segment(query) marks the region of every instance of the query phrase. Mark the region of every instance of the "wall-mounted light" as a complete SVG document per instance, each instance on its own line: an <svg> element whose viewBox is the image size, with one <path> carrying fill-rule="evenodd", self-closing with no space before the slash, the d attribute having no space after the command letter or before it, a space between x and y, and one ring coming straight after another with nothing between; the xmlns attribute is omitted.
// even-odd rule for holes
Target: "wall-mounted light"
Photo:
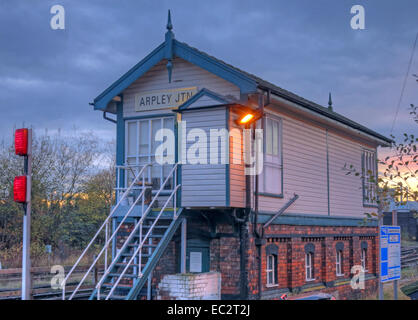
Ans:
<svg viewBox="0 0 418 320"><path fill-rule="evenodd" d="M260 110L255 110L248 107L240 106L234 109L237 115L238 115L238 119L234 122L237 122L235 123L241 126L245 126L249 125L262 118L263 114Z"/></svg>

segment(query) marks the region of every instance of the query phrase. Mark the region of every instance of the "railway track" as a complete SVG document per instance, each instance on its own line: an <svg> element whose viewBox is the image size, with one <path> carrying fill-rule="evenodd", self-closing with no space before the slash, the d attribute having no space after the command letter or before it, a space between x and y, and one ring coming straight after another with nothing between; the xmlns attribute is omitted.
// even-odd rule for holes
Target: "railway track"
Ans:
<svg viewBox="0 0 418 320"><path fill-rule="evenodd" d="M51 286L38 286L34 288L33 287L32 296L34 300L62 300L62 290L51 290ZM20 289L0 289L0 300L21 300L21 293ZM87 286L79 289L73 298L73 300L84 300L88 299L92 292L95 286ZM74 287L69 290L67 290L66 295L66 299L74 292L75 284Z"/></svg>
<svg viewBox="0 0 418 320"><path fill-rule="evenodd" d="M32 290L32 296L34 300L58 300L62 299L62 289L51 289L51 279L57 275L50 272L50 268L45 267L31 268L32 283L34 283ZM21 300L21 295L20 283L21 281L21 269L16 268L14 269L8 269L0 270L0 300ZM92 270L88 284L81 286L73 298L75 300L80 300L87 299L91 294L98 279L103 273L103 266L101 266ZM74 281L67 284L66 289L66 298L68 298L74 291L78 283L75 279L80 278L84 275L87 270L87 267L82 267L74 274ZM71 267L64 267L65 272L69 271Z"/></svg>
<svg viewBox="0 0 418 320"><path fill-rule="evenodd" d="M413 247L405 248L401 249L401 264L402 268L412 267L414 266L418 266L418 245L417 247Z"/></svg>

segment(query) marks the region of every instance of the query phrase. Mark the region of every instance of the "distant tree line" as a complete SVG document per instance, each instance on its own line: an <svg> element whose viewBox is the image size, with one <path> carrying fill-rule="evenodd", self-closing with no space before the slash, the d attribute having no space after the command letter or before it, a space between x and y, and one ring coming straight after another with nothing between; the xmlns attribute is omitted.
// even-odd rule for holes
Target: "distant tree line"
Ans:
<svg viewBox="0 0 418 320"><path fill-rule="evenodd" d="M64 136L60 134L49 135L47 133L40 135L34 135L33 142L32 208L31 245L31 254L34 265L44 264L46 255L45 246L51 245L55 260L64 261L73 255L77 255L86 245L108 214L113 200L113 189L115 178L114 143L105 142L90 134L75 134L71 136ZM13 181L15 176L23 174L23 162L21 157L15 156L14 151L13 140L0 144L0 261L4 267L19 267L21 263L23 211L22 205L13 202Z"/></svg>

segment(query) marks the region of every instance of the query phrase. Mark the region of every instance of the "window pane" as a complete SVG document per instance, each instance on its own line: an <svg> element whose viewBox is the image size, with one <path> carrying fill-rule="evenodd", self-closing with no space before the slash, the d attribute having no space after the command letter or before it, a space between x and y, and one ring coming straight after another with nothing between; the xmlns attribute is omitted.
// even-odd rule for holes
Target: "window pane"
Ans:
<svg viewBox="0 0 418 320"><path fill-rule="evenodd" d="M274 166L274 167L268 164L265 164L264 169L264 176L265 180L266 192L277 193L281 193L281 169L278 167Z"/></svg>
<svg viewBox="0 0 418 320"><path fill-rule="evenodd" d="M272 123L271 119L266 118L266 129L265 127L266 132L265 137L266 141L265 146L266 144L266 153L271 155L272 153L273 147L272 142L273 144L272 137Z"/></svg>
<svg viewBox="0 0 418 320"><path fill-rule="evenodd" d="M169 129L174 130L174 118L165 118L163 119L164 123L164 128L168 128Z"/></svg>
<svg viewBox="0 0 418 320"><path fill-rule="evenodd" d="M272 154L276 156L278 155L279 146L278 133L279 135L278 124L276 121L272 121L273 125L272 136Z"/></svg>
<svg viewBox="0 0 418 320"><path fill-rule="evenodd" d="M147 120L143 121L141 121L139 122L140 126L140 132L139 143L140 141L139 150L139 154L142 155L148 155L149 153L149 121Z"/></svg>
<svg viewBox="0 0 418 320"><path fill-rule="evenodd" d="M151 173L151 181L153 189L159 189L161 185L162 167L159 165L155 163L155 157L152 157L151 160L154 165L152 166Z"/></svg>
<svg viewBox="0 0 418 320"><path fill-rule="evenodd" d="M163 168L163 182L168 176L168 175L173 167L172 165L164 165ZM172 190L174 185L173 180L174 171L173 174L167 182L164 187L165 190ZM177 182L178 184L178 181Z"/></svg>
<svg viewBox="0 0 418 320"><path fill-rule="evenodd" d="M152 147L152 154L155 154L155 151L159 144L160 146L161 142L155 140L156 134L162 127L162 119L153 119L152 122L151 126L152 128L152 139L151 143Z"/></svg>
<svg viewBox="0 0 418 320"><path fill-rule="evenodd" d="M273 283L273 277L272 272L269 272L268 275L268 283L271 284Z"/></svg>
<svg viewBox="0 0 418 320"><path fill-rule="evenodd" d="M128 148L127 152L128 156L131 155L137 155L137 123L135 122L128 122Z"/></svg>

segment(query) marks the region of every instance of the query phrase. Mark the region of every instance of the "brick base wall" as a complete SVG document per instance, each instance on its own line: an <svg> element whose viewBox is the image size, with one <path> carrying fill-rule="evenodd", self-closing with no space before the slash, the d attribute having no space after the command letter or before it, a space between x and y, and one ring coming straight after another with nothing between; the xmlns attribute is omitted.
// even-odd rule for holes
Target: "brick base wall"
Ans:
<svg viewBox="0 0 418 320"><path fill-rule="evenodd" d="M378 267L377 263L378 251L377 227L335 227L313 226L271 225L265 230L264 239L261 246L261 291L258 284L258 276L250 275L249 282L250 292L249 299L276 299L286 292L294 296L302 294L320 292L331 293L339 299L354 299L374 293L377 289L377 281ZM356 265L361 265L361 247L367 247L366 258L365 289L351 289L350 281L352 276L351 268ZM278 264L277 269L277 283L268 285L267 280L267 263L268 247L272 248L277 251ZM306 280L305 259L307 247L313 252L313 280ZM248 270L258 270L256 255L257 249L253 239L248 250L248 256L253 257L248 264ZM342 251L342 274L336 275L336 261L337 247Z"/></svg>
<svg viewBox="0 0 418 320"><path fill-rule="evenodd" d="M247 299L278 299L284 292L293 297L310 293L323 292L332 294L339 299L354 299L374 293L377 289L378 260L378 242L377 227L308 226L286 225L271 225L264 231L264 238L260 241L254 237L252 224L247 223L245 230L247 235L244 242L246 253L245 287L248 292ZM209 242L209 271L221 274L222 279L221 286L221 298L226 299L237 299L241 297L241 268L240 239L239 224L234 222L229 213L217 212L203 216L196 212L187 218L188 240L203 237ZM172 275L179 272L179 230L168 246L153 273L153 279L152 283L154 291L167 275ZM350 285L352 266L361 264L361 249L366 247L366 274L365 289L352 289ZM277 249L277 284L267 285L267 250L269 246ZM313 251L313 280L306 281L305 260L306 247ZM336 260L337 244L342 252L342 271L341 275L336 275ZM261 257L261 288L259 284L259 267ZM118 238L118 248L122 239ZM168 295L160 294L162 299ZM255 243L262 243L259 247Z"/></svg>

